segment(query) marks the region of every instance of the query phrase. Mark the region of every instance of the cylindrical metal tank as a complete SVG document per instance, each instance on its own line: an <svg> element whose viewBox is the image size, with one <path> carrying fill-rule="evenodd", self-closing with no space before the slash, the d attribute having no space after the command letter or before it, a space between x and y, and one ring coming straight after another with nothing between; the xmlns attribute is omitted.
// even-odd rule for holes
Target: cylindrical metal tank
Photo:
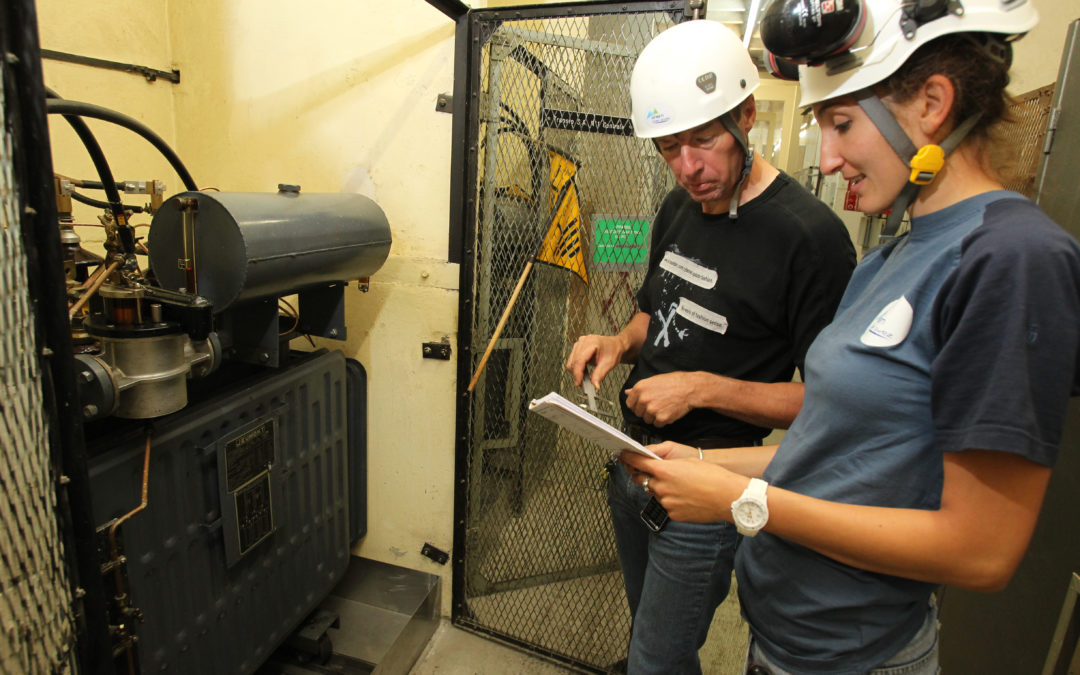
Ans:
<svg viewBox="0 0 1080 675"><path fill-rule="evenodd" d="M189 250L194 250L196 293L210 301L216 314L235 302L291 293L303 288L338 281L350 281L371 275L381 267L390 252L391 236L388 222L380 207L363 195L334 193L302 194L293 186L282 186L278 193L183 192L168 199L152 220L148 243L152 268L160 285L171 290L187 289ZM192 235L185 250L185 226Z"/></svg>

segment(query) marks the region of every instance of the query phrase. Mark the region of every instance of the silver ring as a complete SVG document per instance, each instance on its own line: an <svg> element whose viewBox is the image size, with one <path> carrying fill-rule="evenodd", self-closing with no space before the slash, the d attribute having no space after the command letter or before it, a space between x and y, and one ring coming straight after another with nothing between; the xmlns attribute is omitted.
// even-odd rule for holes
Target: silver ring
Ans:
<svg viewBox="0 0 1080 675"><path fill-rule="evenodd" d="M650 476L646 475L642 483L642 487L645 493L650 494L652 493L649 487L649 482Z"/></svg>

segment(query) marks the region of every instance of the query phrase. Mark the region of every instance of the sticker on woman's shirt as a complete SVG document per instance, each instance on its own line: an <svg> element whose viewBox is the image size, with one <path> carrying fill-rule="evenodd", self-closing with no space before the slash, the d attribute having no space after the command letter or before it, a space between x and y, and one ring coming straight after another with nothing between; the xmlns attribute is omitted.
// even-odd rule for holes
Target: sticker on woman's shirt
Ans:
<svg viewBox="0 0 1080 675"><path fill-rule="evenodd" d="M717 272L669 250L665 254L659 265L660 268L701 288L710 289L714 288L718 277Z"/></svg>
<svg viewBox="0 0 1080 675"><path fill-rule="evenodd" d="M721 334L725 334L728 327L728 321L724 316L709 310L685 298L680 298L677 313L688 320L705 328Z"/></svg>
<svg viewBox="0 0 1080 675"><path fill-rule="evenodd" d="M860 339L863 344L873 347L890 347L903 343L910 331L913 320L913 309L905 297L902 296L885 306L864 332Z"/></svg>

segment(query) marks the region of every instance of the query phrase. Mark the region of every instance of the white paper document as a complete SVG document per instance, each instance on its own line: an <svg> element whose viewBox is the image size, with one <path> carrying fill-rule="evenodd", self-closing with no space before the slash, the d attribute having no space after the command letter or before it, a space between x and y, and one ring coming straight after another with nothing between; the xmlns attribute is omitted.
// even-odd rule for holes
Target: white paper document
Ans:
<svg viewBox="0 0 1080 675"><path fill-rule="evenodd" d="M528 410L539 414L587 440L592 441L606 449L615 452L627 449L655 459L661 459L657 455L619 430L596 417L557 393L552 392L540 398L532 400Z"/></svg>

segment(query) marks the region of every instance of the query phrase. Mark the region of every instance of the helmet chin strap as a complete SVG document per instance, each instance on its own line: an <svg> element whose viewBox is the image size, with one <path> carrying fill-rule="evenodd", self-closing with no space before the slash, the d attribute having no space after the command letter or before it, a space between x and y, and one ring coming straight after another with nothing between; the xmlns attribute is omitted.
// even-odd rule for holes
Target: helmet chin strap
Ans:
<svg viewBox="0 0 1080 675"><path fill-rule="evenodd" d="M741 192L753 164L754 156L749 146L746 135L738 125L729 111L720 117L722 124L738 142L744 151L743 167L739 178L734 187L729 207L729 219L737 220L737 209Z"/></svg>
<svg viewBox="0 0 1080 675"><path fill-rule="evenodd" d="M902 161L911 168L909 180L894 201L881 233L892 237L898 229L904 213L915 199L922 186L932 182L944 165L945 157L954 150L967 135L981 117L981 113L974 114L959 124L939 145L929 144L917 150L914 144L892 114L878 97L868 88L854 94L857 102Z"/></svg>

